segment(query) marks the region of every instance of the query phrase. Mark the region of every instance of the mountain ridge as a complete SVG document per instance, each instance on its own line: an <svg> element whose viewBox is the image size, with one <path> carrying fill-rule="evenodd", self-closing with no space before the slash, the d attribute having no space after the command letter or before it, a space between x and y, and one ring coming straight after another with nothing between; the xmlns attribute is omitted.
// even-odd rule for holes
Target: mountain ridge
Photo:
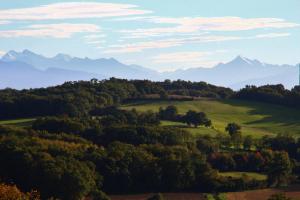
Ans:
<svg viewBox="0 0 300 200"><path fill-rule="evenodd" d="M191 81L204 81L212 84L230 87L237 90L247 85L275 84L282 83L286 88L291 88L298 83L297 78L295 78L296 66L290 65L280 65L264 63L256 59L252 59L239 55L229 62L224 63L220 63L211 68L205 68L201 67L197 68L191 68L184 70L178 70L171 72L165 72L161 73L139 65L127 65L120 62L114 58L105 58L91 59L87 57L83 58L74 57L67 54L59 53L52 57L46 57L26 49L20 52L12 50L2 56L1 61L7 63L18 62L20 69L22 64L23 63L30 66L45 73L47 69L57 69L66 70L62 72L69 78L64 81L74 80L74 78L81 78L78 74L82 73L82 78L94 78L98 77L103 78L108 78L112 77L128 79L147 79L157 81L166 79L175 80L179 79ZM286 78L288 80L280 80L281 76ZM69 74L77 74L73 78ZM61 76L61 74L57 74L56 76Z"/></svg>
<svg viewBox="0 0 300 200"><path fill-rule="evenodd" d="M126 65L113 58L107 58L91 59L87 57L85 58L73 57L69 55L60 53L52 57L46 57L42 55L36 54L26 49L21 52L10 51L3 56L1 60L6 62L10 62L18 60L24 62L33 66L39 69L44 70L48 68L59 68L78 71L83 71L85 72L98 74L106 77L110 77L112 76L120 78L135 79L144 76L147 78L158 75L159 72L136 65Z"/></svg>

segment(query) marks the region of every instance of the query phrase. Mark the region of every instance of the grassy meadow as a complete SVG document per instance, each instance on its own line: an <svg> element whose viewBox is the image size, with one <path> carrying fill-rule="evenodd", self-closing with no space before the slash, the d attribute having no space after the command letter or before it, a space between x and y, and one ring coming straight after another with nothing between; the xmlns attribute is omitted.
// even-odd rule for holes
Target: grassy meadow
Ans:
<svg viewBox="0 0 300 200"><path fill-rule="evenodd" d="M23 127L30 126L33 122L34 120L35 122L35 118L26 118L24 119L19 119L7 120L3 120L1 121L0 119L0 125L10 125L19 127Z"/></svg>
<svg viewBox="0 0 300 200"><path fill-rule="evenodd" d="M231 122L236 122L242 126L242 133L245 135L251 135L255 137L260 137L264 135L274 135L280 133L287 134L300 135L300 111L292 108L276 105L256 102L252 102L236 100L199 100L195 101L145 101L124 105L121 107L124 109L130 109L134 108L138 111L144 111L151 110L158 113L159 107L165 107L169 105L176 105L180 114L183 114L189 110L202 111L206 113L213 123L213 129L201 127L197 128L187 128L183 123L169 122L162 122L162 126L180 126L196 134L211 134L224 133L226 125Z"/></svg>
<svg viewBox="0 0 300 200"><path fill-rule="evenodd" d="M225 177L240 178L244 176L248 176L249 178L254 179L260 181L266 180L267 179L267 175L258 173L250 172L219 172L219 175Z"/></svg>

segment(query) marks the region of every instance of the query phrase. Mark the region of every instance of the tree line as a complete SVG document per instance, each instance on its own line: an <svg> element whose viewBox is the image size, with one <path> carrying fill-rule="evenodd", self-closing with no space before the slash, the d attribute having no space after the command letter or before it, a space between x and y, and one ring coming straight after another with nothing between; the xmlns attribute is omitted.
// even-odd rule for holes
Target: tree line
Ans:
<svg viewBox="0 0 300 200"><path fill-rule="evenodd" d="M43 116L66 115L73 117L84 116L88 115L91 110L101 107L117 105L126 100L132 100L145 99L149 95L157 94L162 99L168 98L168 95L176 94L177 95L186 95L196 97L204 97L227 98L234 92L228 88L218 87L202 82L173 81L155 82L144 80L134 80L130 81L121 79L112 78L108 80L99 81L95 79L89 81L67 82L61 85L53 87L25 90L20 90L8 89L0 90L0 119Z"/></svg>

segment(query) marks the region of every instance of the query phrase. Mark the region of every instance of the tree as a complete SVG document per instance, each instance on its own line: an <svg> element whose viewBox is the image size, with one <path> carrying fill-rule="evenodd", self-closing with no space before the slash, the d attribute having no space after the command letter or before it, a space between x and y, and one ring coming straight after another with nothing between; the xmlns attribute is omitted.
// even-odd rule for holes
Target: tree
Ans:
<svg viewBox="0 0 300 200"><path fill-rule="evenodd" d="M165 120L175 121L177 118L178 114L178 110L176 106L172 105L169 106L165 108L166 109L160 108L159 113L160 119Z"/></svg>
<svg viewBox="0 0 300 200"><path fill-rule="evenodd" d="M209 163L213 166L212 167L221 171L231 171L235 170L236 166L236 164L234 160L230 154L220 153L214 153L210 155L208 159Z"/></svg>
<svg viewBox="0 0 300 200"><path fill-rule="evenodd" d="M239 124L233 123L229 123L225 129L229 134L231 137L236 134L240 133L241 129L241 126L237 125Z"/></svg>
<svg viewBox="0 0 300 200"><path fill-rule="evenodd" d="M245 150L250 150L253 144L253 140L252 136L248 135L244 138L243 146Z"/></svg>
<svg viewBox="0 0 300 200"><path fill-rule="evenodd" d="M275 152L274 155L273 160L272 158L270 165L269 163L268 178L269 184L272 185L278 186L287 184L289 181L290 176L292 169L292 164L289 157L288 153L283 151L281 152Z"/></svg>
<svg viewBox="0 0 300 200"><path fill-rule="evenodd" d="M26 193L26 194L20 191L16 186L12 185L8 185L0 183L0 200L40 200L40 195L35 191L29 192L31 193Z"/></svg>
<svg viewBox="0 0 300 200"><path fill-rule="evenodd" d="M165 91L163 90L159 92L160 99L168 99L168 93Z"/></svg>
<svg viewBox="0 0 300 200"><path fill-rule="evenodd" d="M198 127L200 125L211 126L211 121L209 120L204 112L198 112L190 110L186 114L183 118L184 118L184 122L188 124L189 126L194 125L196 127Z"/></svg>
<svg viewBox="0 0 300 200"><path fill-rule="evenodd" d="M241 126L235 123L229 123L225 129L225 131L227 131L228 132L235 147L236 148L240 148L242 140L241 131Z"/></svg>
<svg viewBox="0 0 300 200"><path fill-rule="evenodd" d="M213 141L211 138L206 138L203 137L199 138L196 142L197 148L202 152L206 154L208 154L216 152L219 150L219 143Z"/></svg>

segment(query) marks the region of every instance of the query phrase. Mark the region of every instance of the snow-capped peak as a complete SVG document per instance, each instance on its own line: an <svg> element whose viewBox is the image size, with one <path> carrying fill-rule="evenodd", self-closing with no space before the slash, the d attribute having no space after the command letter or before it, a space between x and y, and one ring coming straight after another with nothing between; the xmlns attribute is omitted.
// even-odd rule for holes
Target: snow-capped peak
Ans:
<svg viewBox="0 0 300 200"><path fill-rule="evenodd" d="M246 63L252 65L253 63L253 61L245 57L238 55L240 56L238 56L231 62L240 63L241 64L242 63Z"/></svg>
<svg viewBox="0 0 300 200"><path fill-rule="evenodd" d="M6 53L6 54L2 56L2 60L5 61L15 61L17 58L17 54L19 54L15 51L12 50Z"/></svg>

